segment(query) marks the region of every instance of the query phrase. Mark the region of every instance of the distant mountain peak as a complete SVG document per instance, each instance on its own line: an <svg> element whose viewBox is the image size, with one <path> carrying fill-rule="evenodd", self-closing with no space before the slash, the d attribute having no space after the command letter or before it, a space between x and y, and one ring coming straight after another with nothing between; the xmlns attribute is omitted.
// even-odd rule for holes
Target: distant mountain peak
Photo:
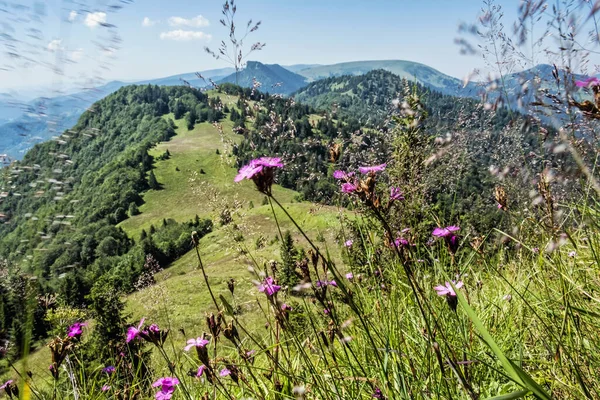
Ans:
<svg viewBox="0 0 600 400"><path fill-rule="evenodd" d="M216 83L235 83L243 87L252 87L255 80L260 82L262 91L271 93L282 94L290 94L306 85L306 78L285 68L278 64L266 64L256 61L248 61L245 68L237 73L233 73Z"/></svg>

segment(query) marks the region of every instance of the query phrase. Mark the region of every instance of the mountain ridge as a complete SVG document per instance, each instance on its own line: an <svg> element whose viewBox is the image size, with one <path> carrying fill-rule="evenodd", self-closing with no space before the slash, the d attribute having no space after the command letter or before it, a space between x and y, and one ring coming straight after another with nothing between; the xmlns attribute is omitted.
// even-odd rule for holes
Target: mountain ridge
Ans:
<svg viewBox="0 0 600 400"><path fill-rule="evenodd" d="M261 83L261 91L278 94L289 94L297 90L306 84L306 78L287 69L278 64L264 64L257 61L248 61L246 67L237 73L233 73L217 82L218 83L234 83L244 87L253 87L255 79Z"/></svg>
<svg viewBox="0 0 600 400"><path fill-rule="evenodd" d="M0 100L0 130L3 136L0 145L0 154L7 154L12 158L17 159L35 143L49 139L74 125L81 114L95 102L124 86L136 84L155 84L161 86L174 86L186 83L197 88L209 87L209 80L218 83L236 83L235 70L230 67L201 71L202 79L195 73L187 73L135 82L111 81L100 87L88 89L75 93L54 97L41 97L28 102L8 104ZM254 78L262 84L260 91L288 95L319 79L347 75L354 76L363 75L375 69L384 69L410 81L417 82L438 92L459 97L477 98L485 89L485 84L481 82L465 82L421 63L404 60L367 60L340 63L328 65L306 64L297 64L284 67L278 64L264 64L257 61L249 61L246 68L239 72L237 79L241 86L252 87ZM552 72L553 67L547 64L540 64L527 70L507 75L504 80L511 105L517 107L519 102L518 95L524 81L532 81L535 76L548 77ZM532 91L523 101L531 101ZM581 79L583 75L575 75L575 79Z"/></svg>

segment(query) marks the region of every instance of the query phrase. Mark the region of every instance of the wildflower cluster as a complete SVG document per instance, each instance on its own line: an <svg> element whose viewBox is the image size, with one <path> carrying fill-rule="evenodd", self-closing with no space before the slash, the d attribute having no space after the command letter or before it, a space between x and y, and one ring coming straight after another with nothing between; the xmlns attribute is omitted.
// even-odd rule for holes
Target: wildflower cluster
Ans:
<svg viewBox="0 0 600 400"><path fill-rule="evenodd" d="M170 400L175 390L175 387L180 383L177 378L169 377L164 377L159 379L152 384L152 387L160 389L155 396L156 400Z"/></svg>

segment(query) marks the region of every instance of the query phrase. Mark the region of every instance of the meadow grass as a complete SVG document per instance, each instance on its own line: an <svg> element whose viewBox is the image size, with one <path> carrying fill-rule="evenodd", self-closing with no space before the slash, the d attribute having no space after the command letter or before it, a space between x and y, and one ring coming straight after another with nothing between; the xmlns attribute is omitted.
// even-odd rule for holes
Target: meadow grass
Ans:
<svg viewBox="0 0 600 400"><path fill-rule="evenodd" d="M222 122L224 134L220 134L218 129L208 122L196 124L193 130L188 130L184 120L175 121L177 135L170 140L159 144L149 152L156 157L169 150L171 158L155 162L154 174L161 185L161 190L149 190L144 195L144 204L140 206L140 214L127 219L119 225L132 237L138 237L142 229L148 230L152 224L156 224L165 219L171 218L183 223L197 216L203 217L212 217L215 211L211 206L207 192L195 192L193 188L203 186L217 190L219 199L239 199L246 207L251 201L259 206L264 198L248 183L234 184L233 179L236 174L235 159L227 153L226 143L239 143L243 137L232 133L232 123L226 119ZM290 190L279 187L275 189L284 201L291 201L296 193ZM218 149L221 154L216 155Z"/></svg>

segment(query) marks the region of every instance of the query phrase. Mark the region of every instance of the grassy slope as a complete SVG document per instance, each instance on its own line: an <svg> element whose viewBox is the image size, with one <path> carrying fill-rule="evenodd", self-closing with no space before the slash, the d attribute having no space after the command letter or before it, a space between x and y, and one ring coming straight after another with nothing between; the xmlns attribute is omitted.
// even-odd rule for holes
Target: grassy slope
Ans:
<svg viewBox="0 0 600 400"><path fill-rule="evenodd" d="M160 224L163 218L173 218L179 221L187 221L196 215L213 218L215 230L200 241L200 250L215 297L221 294L231 299L226 283L232 278L237 281L236 302L243 310L243 319L252 325L254 312L258 310L256 290L249 290L253 276L247 271L250 265L262 265L272 259L279 259L279 241L275 241L278 231L269 205L262 205L264 196L256 191L252 182L246 181L237 184L232 181L237 172L234 158L227 155L230 141L238 142L242 137L233 133L231 121L223 120L223 135L210 123L198 124L189 132L183 120L178 120L177 135L167 142L161 143L152 151L152 155L161 155L167 148L171 155L170 159L156 162L154 173L163 186L162 190L147 192L144 197L145 204L140 207L141 214L122 222L120 226L132 237L139 237L141 230ZM157 285L130 295L127 302L127 310L134 319L144 317L163 326L171 326L177 342L184 343L185 339L178 329L199 334L204 329L204 311L214 310L194 250L181 258L157 276ZM273 194L313 239L320 233L326 242L320 246L326 246L334 258L339 258L339 248L336 244L338 209L319 206L307 202L301 203L292 201L296 192L276 186ZM222 227L218 226L218 216L225 204L236 210L233 224ZM299 245L307 244L279 209L276 214L282 230L290 230ZM223 100L225 104L235 104L236 98L227 95ZM263 237L265 245L257 249L256 240ZM237 243L233 238L241 234L245 240ZM247 250L251 257L243 254L243 249ZM201 168L206 174L199 174Z"/></svg>

